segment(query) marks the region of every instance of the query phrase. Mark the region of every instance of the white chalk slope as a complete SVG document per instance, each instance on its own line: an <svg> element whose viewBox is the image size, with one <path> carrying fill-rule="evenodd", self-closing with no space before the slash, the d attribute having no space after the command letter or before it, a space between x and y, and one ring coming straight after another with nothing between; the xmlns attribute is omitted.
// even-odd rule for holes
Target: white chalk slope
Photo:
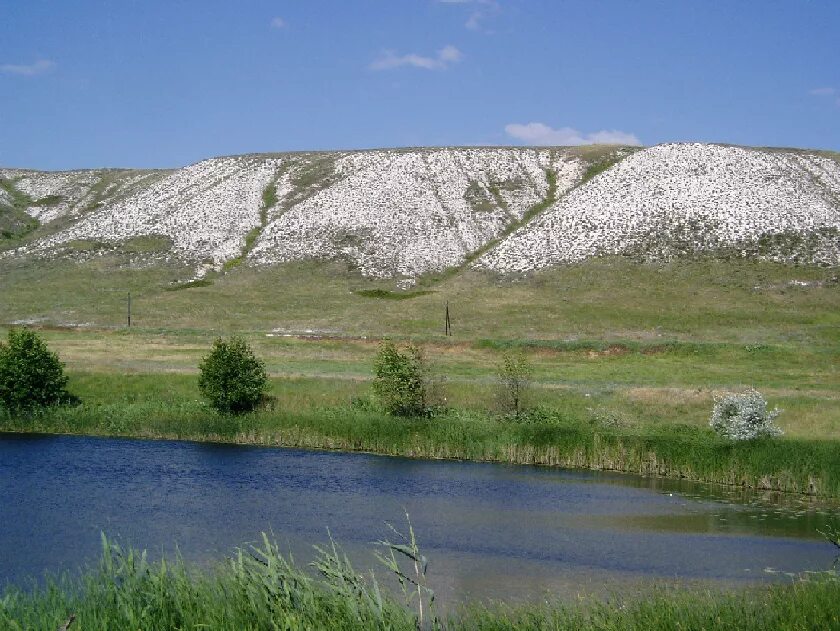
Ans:
<svg viewBox="0 0 840 631"><path fill-rule="evenodd" d="M26 212L43 224L65 217L75 219L85 213L107 205L117 198L128 194L158 178L165 172L150 170L143 171L103 169L54 172L17 169L0 169L0 177L11 182L17 190L29 197L33 203L26 208ZM0 202L2 202L5 191L0 190ZM6 203L12 202L9 195Z"/></svg>
<svg viewBox="0 0 840 631"><path fill-rule="evenodd" d="M337 157L333 165L332 184L289 208L273 213L252 254L252 261L261 265L310 258L341 258L351 261L364 275L409 277L461 264L469 254L494 238L548 194L547 168L556 174L558 192L562 194L580 180L585 168L582 161L562 152L532 149L442 149L434 150L356 152ZM281 181L277 191L281 200L289 197L295 170Z"/></svg>
<svg viewBox="0 0 840 631"><path fill-rule="evenodd" d="M109 243L118 243L137 236L161 235L171 238L176 255L195 260L212 259L218 263L240 254L245 232L259 225L259 208L262 191L273 175L280 160L235 157L207 160L154 180L149 184L85 217L71 227L32 245L31 249L37 252L54 249L73 240L93 240Z"/></svg>
<svg viewBox="0 0 840 631"><path fill-rule="evenodd" d="M695 144L671 144L638 151L628 149L454 148L255 155L209 159L176 171L85 171L54 173L0 169L0 176L33 201L27 212L41 221L43 228L18 249L1 252L0 256L97 256L136 237L162 235L172 248L164 256L192 263L198 275L238 257L256 267L306 259L342 259L369 276L408 278L462 264L492 245L473 265L504 273L517 273L602 255L625 255L658 260L705 251L809 263L840 264L840 162L828 154L795 150L771 150ZM549 192L549 172L556 181L556 203L508 235ZM584 183L590 159L619 163ZM98 247L75 247L78 241L94 242Z"/></svg>
<svg viewBox="0 0 840 631"><path fill-rule="evenodd" d="M561 150L504 148L500 149L425 149L244 156L206 160L175 172L82 218L76 224L17 251L48 255L77 240L117 244L137 236L154 234L167 237L173 242L173 254L182 259L205 262L218 269L224 262L246 254L249 264L264 265L307 259L345 259L368 276L410 277L462 263L469 254L498 235L546 195L549 186L546 169L555 172L558 192L562 194L580 180L586 166L580 159ZM278 201L267 209L262 208L265 189L273 187ZM260 232L251 251L246 251L246 236L256 229Z"/></svg>
<svg viewBox="0 0 840 631"><path fill-rule="evenodd" d="M701 252L722 251L739 256L755 256L782 261L812 262L835 265L840 264L840 167L838 160L816 152L768 150L701 144L667 144L639 151L575 190L482 257L475 265L502 272L524 272L602 255L629 255L649 259L664 259Z"/></svg>

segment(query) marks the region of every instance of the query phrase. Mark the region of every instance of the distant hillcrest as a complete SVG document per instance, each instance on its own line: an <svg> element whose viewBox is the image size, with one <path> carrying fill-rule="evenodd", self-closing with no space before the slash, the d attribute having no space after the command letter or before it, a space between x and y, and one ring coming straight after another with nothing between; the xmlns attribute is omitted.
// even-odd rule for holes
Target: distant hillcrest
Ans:
<svg viewBox="0 0 840 631"><path fill-rule="evenodd" d="M178 170L95 170L55 172L0 168L0 257L89 257L120 248L153 261L176 259L195 266L196 276L234 264L261 266L306 259L343 259L368 276L406 279L463 265L504 273L521 273L608 254L653 260L705 254L760 258L791 263L840 265L840 155L821 151L751 148L704 144L667 144L648 148L604 146L561 148L432 148L247 155L209 159Z"/></svg>

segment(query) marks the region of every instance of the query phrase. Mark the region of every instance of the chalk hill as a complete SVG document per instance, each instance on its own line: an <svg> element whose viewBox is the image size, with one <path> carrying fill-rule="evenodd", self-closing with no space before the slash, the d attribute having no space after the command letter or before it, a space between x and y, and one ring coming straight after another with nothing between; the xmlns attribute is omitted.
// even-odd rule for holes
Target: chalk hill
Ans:
<svg viewBox="0 0 840 631"><path fill-rule="evenodd" d="M472 266L504 273L520 273L603 255L625 255L649 260L709 253L803 263L840 264L840 155L816 151L749 148L699 144L668 144L645 149L626 147L540 148L438 148L250 155L209 159L179 170L93 170L55 173L0 168L0 257L93 257L121 247L151 261L177 259L193 266L197 276L237 263L258 266L312 258L345 260L368 276L410 279L458 266Z"/></svg>

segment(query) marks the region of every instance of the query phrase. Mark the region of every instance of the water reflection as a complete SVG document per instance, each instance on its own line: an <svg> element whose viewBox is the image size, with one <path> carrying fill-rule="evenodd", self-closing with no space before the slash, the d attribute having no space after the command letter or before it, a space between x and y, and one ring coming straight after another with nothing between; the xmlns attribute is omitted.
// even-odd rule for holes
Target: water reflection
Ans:
<svg viewBox="0 0 840 631"><path fill-rule="evenodd" d="M0 436L0 581L78 565L97 556L100 530L136 546L170 554L175 543L188 559L199 562L220 559L239 543L257 540L260 531L269 531L302 562L312 559L311 544L325 541L327 526L361 568L373 565L370 543L388 534L383 521L400 522L407 509L431 564L431 579L444 600L467 598L541 598L547 591L564 596L593 591L642 592L652 580L724 585L774 578L763 571L768 567L794 572L831 567L835 551L816 531L830 524L840 528L837 507L800 498L617 474L457 462L435 462L352 454L185 443L69 437Z"/></svg>

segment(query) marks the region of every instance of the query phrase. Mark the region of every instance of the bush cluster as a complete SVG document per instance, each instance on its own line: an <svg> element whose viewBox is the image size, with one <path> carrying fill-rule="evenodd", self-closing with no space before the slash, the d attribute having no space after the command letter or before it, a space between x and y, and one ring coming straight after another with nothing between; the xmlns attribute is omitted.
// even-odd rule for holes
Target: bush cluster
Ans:
<svg viewBox="0 0 840 631"><path fill-rule="evenodd" d="M0 408L14 414L48 406L79 402L67 389L68 379L58 358L33 331L26 329L10 329L6 343L0 342ZM256 357L245 339L234 336L228 340L216 339L210 352L200 363L199 389L213 408L224 414L239 414L251 411L267 400L268 381L264 363ZM373 398L363 397L352 401L353 408L368 410L378 408L390 415L404 417L429 416L437 411L429 403L431 389L428 366L421 348L411 343L400 348L393 342L385 339L380 346L374 362ZM778 409L768 410L767 402L761 393L751 388L741 393L729 393L716 398L709 423L716 434L735 441L780 436L783 432L774 422L780 413ZM497 367L498 397L501 409L507 418L521 422L543 422L547 420L545 409L526 406L532 371L526 355L520 351L505 352ZM593 409L592 425L612 429L624 426L626 422L616 416Z"/></svg>
<svg viewBox="0 0 840 631"><path fill-rule="evenodd" d="M7 343L0 342L0 406L13 413L18 413L55 405L75 403L77 399L67 391L68 378L64 373L64 368L57 355L49 350L46 345L35 332L27 329L12 329L8 331Z"/></svg>
<svg viewBox="0 0 840 631"><path fill-rule="evenodd" d="M251 348L242 338L235 336L226 341L220 338L215 340L212 350L202 361L200 365L199 388L203 396L208 399L211 406L222 413L238 414L254 410L264 397L267 387L267 376L264 363L255 356Z"/></svg>
<svg viewBox="0 0 840 631"><path fill-rule="evenodd" d="M751 440L756 438L779 436L784 432L774 424L774 420L780 413L779 409L768 410L766 399L758 392L751 388L742 393L729 393L716 399L710 419L710 426L720 435L733 440Z"/></svg>
<svg viewBox="0 0 840 631"><path fill-rule="evenodd" d="M381 344L374 363L374 372L373 389L375 396L386 413L397 416L421 416L428 412L428 380L426 363L422 351L417 345L409 344L401 351L392 341L386 340Z"/></svg>
<svg viewBox="0 0 840 631"><path fill-rule="evenodd" d="M526 397L530 387L532 369L526 355L520 350L504 352L497 368L497 376L499 385L498 392L498 397L501 410L517 420L524 414L526 403Z"/></svg>

